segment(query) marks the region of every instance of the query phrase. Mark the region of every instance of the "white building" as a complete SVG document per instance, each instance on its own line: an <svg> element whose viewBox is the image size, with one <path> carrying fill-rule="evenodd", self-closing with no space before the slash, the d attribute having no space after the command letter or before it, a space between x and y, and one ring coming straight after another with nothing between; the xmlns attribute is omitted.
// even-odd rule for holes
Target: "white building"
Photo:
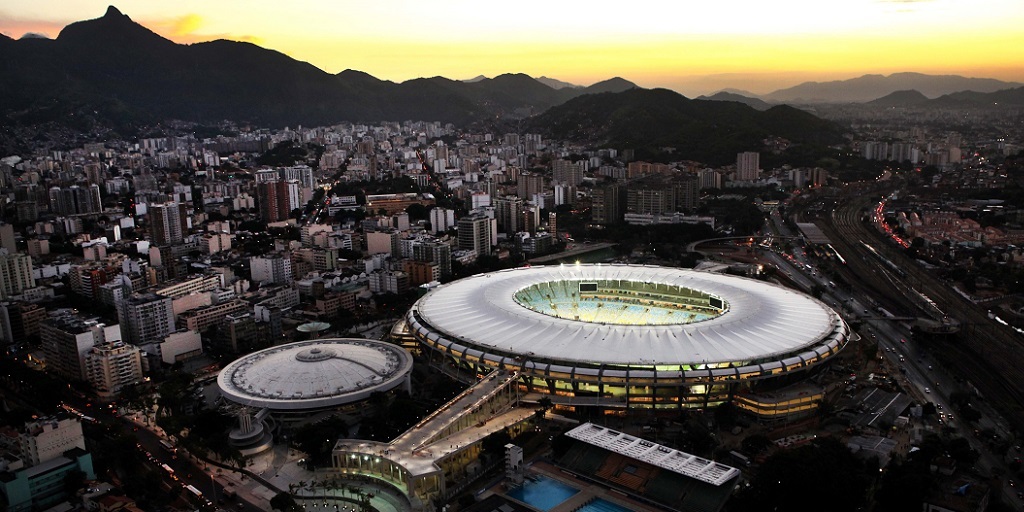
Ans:
<svg viewBox="0 0 1024 512"><path fill-rule="evenodd" d="M142 352L138 347L119 342L107 343L93 346L85 355L86 380L93 386L99 396L106 397L117 395L123 387L139 383L143 379Z"/></svg>
<svg viewBox="0 0 1024 512"><path fill-rule="evenodd" d="M112 340L120 340L119 326L107 326L92 319L84 319L71 313L69 309L51 313L49 318L40 324L40 333L41 347L45 356L47 369L69 379L86 380L85 356L93 346L107 342L109 337Z"/></svg>
<svg viewBox="0 0 1024 512"><path fill-rule="evenodd" d="M166 297L152 293L134 295L120 302L117 307L122 336L125 342L137 345L164 339L168 335L175 331L173 301L170 297Z"/></svg>
<svg viewBox="0 0 1024 512"><path fill-rule="evenodd" d="M0 299L6 299L27 289L35 287L36 283L33 274L32 262L31 257L25 254L0 254Z"/></svg>
<svg viewBox="0 0 1024 512"><path fill-rule="evenodd" d="M61 456L65 452L74 448L85 450L84 436L79 418L69 417L59 418L51 417L27 423L24 430L19 433L18 440L20 454L27 466L35 466Z"/></svg>
<svg viewBox="0 0 1024 512"><path fill-rule="evenodd" d="M455 211L450 209L442 208L433 208L429 213L432 232L436 234L446 231L455 226Z"/></svg>
<svg viewBox="0 0 1024 512"><path fill-rule="evenodd" d="M264 283L268 282L271 283L288 284L293 280L291 259L287 255L279 253L262 256L257 256L250 258L250 268L252 280L256 282Z"/></svg>

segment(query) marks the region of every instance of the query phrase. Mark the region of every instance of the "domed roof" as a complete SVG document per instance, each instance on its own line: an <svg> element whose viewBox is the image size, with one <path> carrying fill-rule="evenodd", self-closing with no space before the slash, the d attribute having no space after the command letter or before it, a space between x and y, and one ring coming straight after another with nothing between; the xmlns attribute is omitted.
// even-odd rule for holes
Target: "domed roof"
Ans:
<svg viewBox="0 0 1024 512"><path fill-rule="evenodd" d="M402 382L411 370L413 360L402 347L375 340L340 338L296 342L266 349L242 357L226 366L218 376L218 385L223 395L231 401L250 406L293 410L336 406L367 398L372 392L392 389Z"/></svg>

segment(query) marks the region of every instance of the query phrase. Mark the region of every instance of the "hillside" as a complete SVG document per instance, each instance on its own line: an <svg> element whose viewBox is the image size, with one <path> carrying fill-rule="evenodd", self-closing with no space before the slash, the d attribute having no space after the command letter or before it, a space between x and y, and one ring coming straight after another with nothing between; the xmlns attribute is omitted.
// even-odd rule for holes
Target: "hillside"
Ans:
<svg viewBox="0 0 1024 512"><path fill-rule="evenodd" d="M111 7L102 18L70 24L53 40L34 38L15 40L5 37L0 42L0 121L16 124L63 121L78 113L89 112L95 123L125 124L150 122L169 118L211 123L225 119L268 126L329 124L344 121L374 121L416 119L462 123L498 117L525 117L580 95L636 87L622 79L585 88L553 88L526 75L504 75L467 82L435 77L398 83L383 81L359 71L347 70L332 76L312 65L250 43L221 40L181 46L158 35Z"/></svg>
<svg viewBox="0 0 1024 512"><path fill-rule="evenodd" d="M896 91L883 97L865 103L870 106L887 107L905 107L920 106L929 102L929 99L923 94L915 90L906 90L902 91Z"/></svg>
<svg viewBox="0 0 1024 512"><path fill-rule="evenodd" d="M776 91L762 96L764 100L775 103L843 103L872 101L897 91L908 90L915 90L930 98L962 91L990 92L1022 86L1022 84L982 78L971 78L954 75L929 75L909 72L887 75L864 75L853 79L824 82L806 82L796 86Z"/></svg>
<svg viewBox="0 0 1024 512"><path fill-rule="evenodd" d="M730 101L742 103L758 110L766 110L772 107L771 105L761 99L727 91L721 91L710 96L700 96L695 99L699 100L722 101Z"/></svg>
<svg viewBox="0 0 1024 512"><path fill-rule="evenodd" d="M636 149L639 155L656 155L662 147L675 148L675 157L696 160L716 165L734 162L736 153L761 148L764 138L771 136L783 137L797 143L824 144L841 142L841 130L834 124L789 106L775 106L763 112L738 102L692 100L666 89L633 89L625 92L588 95L573 99L529 120L528 127L552 137L573 140L594 145Z"/></svg>

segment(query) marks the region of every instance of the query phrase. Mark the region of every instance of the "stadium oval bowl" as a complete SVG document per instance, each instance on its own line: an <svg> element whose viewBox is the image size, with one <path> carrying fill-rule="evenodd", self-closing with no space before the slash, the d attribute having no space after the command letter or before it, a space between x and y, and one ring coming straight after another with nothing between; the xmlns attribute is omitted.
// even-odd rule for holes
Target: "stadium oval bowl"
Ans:
<svg viewBox="0 0 1024 512"><path fill-rule="evenodd" d="M636 265L565 265L520 268L476 275L433 289L413 306L393 333L403 333L407 341L415 340L434 364L466 381L496 369L519 369L525 391L547 393L569 404L620 407L702 407L719 404L757 382L776 380L778 385L796 382L838 353L847 343L851 332L838 313L811 296L771 283L736 276L674 268Z"/></svg>

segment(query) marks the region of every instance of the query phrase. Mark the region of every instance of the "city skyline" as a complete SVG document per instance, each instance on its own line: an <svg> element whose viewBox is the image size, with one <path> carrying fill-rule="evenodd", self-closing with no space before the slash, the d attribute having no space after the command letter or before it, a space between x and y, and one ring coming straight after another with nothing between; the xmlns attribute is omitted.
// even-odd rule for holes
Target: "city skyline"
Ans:
<svg viewBox="0 0 1024 512"><path fill-rule="evenodd" d="M434 76L460 79L520 72L586 85L618 75L645 87L666 87L691 96L733 87L762 95L807 81L841 80L873 73L917 72L1024 81L1024 30L1024 6L1009 0L983 0L969 3L959 0L854 0L841 5L794 0L771 3L736 1L702 4L641 1L625 11L605 2L581 4L570 2L551 4L529 1L513 9L458 1L420 5L393 1L348 5L307 1L290 5L287 12L271 2L229 1L208 4L189 1L172 6L123 0L115 6L138 23L176 42L186 44L221 39L251 42L310 63L332 74L350 68L395 82ZM51 0L32 2L15 0L0 9L0 33L18 39L28 32L54 38L68 23L101 17L109 2L83 1L68 5Z"/></svg>

